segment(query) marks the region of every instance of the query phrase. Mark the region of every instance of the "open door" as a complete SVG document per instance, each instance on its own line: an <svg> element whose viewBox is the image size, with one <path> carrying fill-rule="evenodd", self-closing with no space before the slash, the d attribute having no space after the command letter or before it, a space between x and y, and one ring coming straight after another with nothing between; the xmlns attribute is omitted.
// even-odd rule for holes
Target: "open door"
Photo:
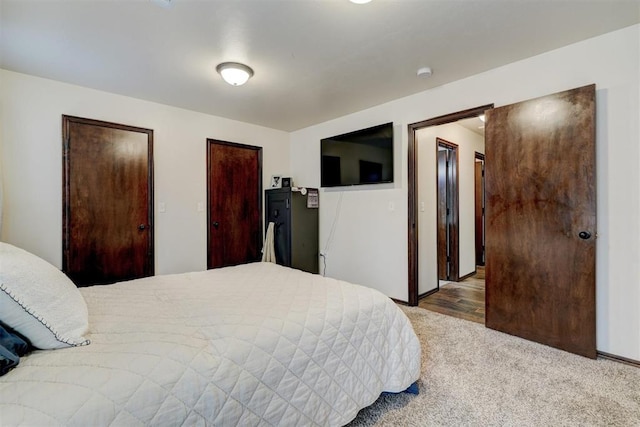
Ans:
<svg viewBox="0 0 640 427"><path fill-rule="evenodd" d="M438 281L458 281L459 277L459 211L458 178L458 145L440 138L436 138L437 160L437 246Z"/></svg>
<svg viewBox="0 0 640 427"><path fill-rule="evenodd" d="M485 186L484 181L485 159L484 154L475 152L474 171L474 190L475 244L476 266L485 266L485 192L484 190Z"/></svg>
<svg viewBox="0 0 640 427"><path fill-rule="evenodd" d="M595 177L595 85L580 88L486 111L486 159L488 167L485 172L486 198L486 326L501 331L591 358L596 358L595 309L596 186Z"/></svg>

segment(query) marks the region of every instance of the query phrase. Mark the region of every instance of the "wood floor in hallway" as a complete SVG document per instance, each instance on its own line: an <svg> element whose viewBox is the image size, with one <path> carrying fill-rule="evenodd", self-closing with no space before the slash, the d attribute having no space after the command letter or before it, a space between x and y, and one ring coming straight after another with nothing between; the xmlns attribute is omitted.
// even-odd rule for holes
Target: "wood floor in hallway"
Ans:
<svg viewBox="0 0 640 427"><path fill-rule="evenodd" d="M479 266L475 275L458 282L450 282L440 287L439 291L421 299L419 302L419 307L436 312L447 315L484 324L485 320L485 274L484 267Z"/></svg>

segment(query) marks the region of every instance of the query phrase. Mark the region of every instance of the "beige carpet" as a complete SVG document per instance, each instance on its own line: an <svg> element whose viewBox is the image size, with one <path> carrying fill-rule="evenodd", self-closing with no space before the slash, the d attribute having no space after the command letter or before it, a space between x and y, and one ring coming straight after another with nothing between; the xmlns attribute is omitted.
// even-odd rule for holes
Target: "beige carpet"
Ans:
<svg viewBox="0 0 640 427"><path fill-rule="evenodd" d="M485 328L479 324L446 316L419 308L401 307L411 320L422 344L422 369L419 395L403 394L382 396L371 406L362 410L350 426L392 425L397 426L640 426L640 368L606 360L591 360Z"/></svg>

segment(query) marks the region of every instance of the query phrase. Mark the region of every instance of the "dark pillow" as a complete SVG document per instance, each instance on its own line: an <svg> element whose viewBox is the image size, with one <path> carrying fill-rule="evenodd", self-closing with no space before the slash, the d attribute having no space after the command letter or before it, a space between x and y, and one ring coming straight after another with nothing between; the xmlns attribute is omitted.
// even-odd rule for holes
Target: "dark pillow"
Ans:
<svg viewBox="0 0 640 427"><path fill-rule="evenodd" d="M32 350L31 345L22 337L9 328L1 324L0 325L0 376L5 374L18 365L20 356L22 356Z"/></svg>

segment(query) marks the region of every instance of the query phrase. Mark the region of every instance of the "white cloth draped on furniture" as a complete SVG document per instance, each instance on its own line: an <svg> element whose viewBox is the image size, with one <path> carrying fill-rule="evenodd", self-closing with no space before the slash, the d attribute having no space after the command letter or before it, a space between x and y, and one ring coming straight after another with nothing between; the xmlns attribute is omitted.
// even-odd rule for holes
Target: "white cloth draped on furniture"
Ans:
<svg viewBox="0 0 640 427"><path fill-rule="evenodd" d="M267 230L263 247L262 262L267 262L276 263L276 260L274 244L274 235L275 225L273 222L269 222Z"/></svg>

